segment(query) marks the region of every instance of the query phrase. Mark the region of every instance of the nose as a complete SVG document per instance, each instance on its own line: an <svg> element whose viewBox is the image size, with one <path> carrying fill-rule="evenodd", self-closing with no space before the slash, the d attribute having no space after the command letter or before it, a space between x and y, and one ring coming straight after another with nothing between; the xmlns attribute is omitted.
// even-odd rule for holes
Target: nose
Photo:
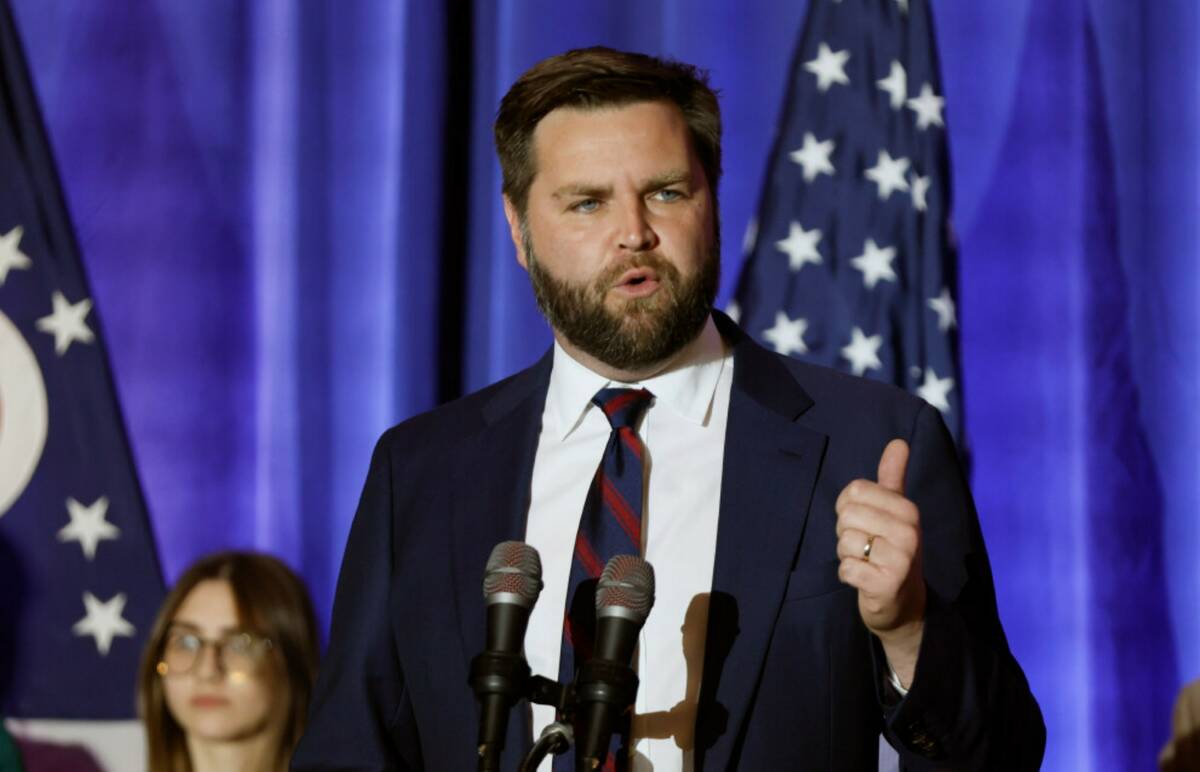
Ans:
<svg viewBox="0 0 1200 772"><path fill-rule="evenodd" d="M198 654L198 660L194 667L194 673L196 678L201 681L220 681L224 676L224 668L217 645L211 645L207 641Z"/></svg>
<svg viewBox="0 0 1200 772"><path fill-rule="evenodd" d="M622 207L618 245L622 251L635 252L644 252L655 248L658 244L658 237L649 219L647 211L643 201L639 198L629 202Z"/></svg>

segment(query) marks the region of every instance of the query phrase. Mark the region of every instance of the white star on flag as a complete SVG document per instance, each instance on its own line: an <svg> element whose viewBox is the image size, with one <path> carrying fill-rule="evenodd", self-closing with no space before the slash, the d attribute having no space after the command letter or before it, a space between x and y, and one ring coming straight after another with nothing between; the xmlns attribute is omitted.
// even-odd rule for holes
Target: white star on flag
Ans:
<svg viewBox="0 0 1200 772"><path fill-rule="evenodd" d="M908 107L917 114L917 128L924 130L931 125L944 126L942 115L942 110L944 103L944 98L934 94L932 86L925 82L918 97L910 98L907 102Z"/></svg>
<svg viewBox="0 0 1200 772"><path fill-rule="evenodd" d="M851 259L852 266L863 273L863 281L866 289L873 289L880 280L895 281L896 275L891 264L897 251L892 247L879 248L873 239L868 238L865 242L862 254Z"/></svg>
<svg viewBox="0 0 1200 772"><path fill-rule="evenodd" d="M944 287L938 297L932 298L927 301L928 307L938 315L938 327L940 331L945 332L956 325L956 308L948 287Z"/></svg>
<svg viewBox="0 0 1200 772"><path fill-rule="evenodd" d="M890 66L890 71L887 77L876 82L878 87L889 95L889 104L893 110L900 110L904 105L907 94L907 78L905 69L899 61L893 60Z"/></svg>
<svg viewBox="0 0 1200 772"><path fill-rule="evenodd" d="M841 353L850 363L852 372L857 376L861 376L869 369L878 369L883 366L878 354L883 341L882 335L866 336L859 327L854 327L852 331L852 339L850 343L841 349Z"/></svg>
<svg viewBox="0 0 1200 772"><path fill-rule="evenodd" d="M951 170L947 165L947 135L954 118L951 94L940 73L929 0L811 0L787 79L787 91L758 209L758 239L745 258L734 296L740 302L740 325L770 351L904 388L915 397L928 369L943 377L931 384L947 389L945 424L957 442L964 435L960 395L959 324L941 288L948 285L958 304L956 237L949 219Z"/></svg>
<svg viewBox="0 0 1200 772"><path fill-rule="evenodd" d="M77 636L91 635L95 640L98 652L103 656L107 655L111 647L114 637L132 637L136 628L122 616L127 600L125 593L118 593L108 601L102 602L91 593L85 591L83 597L86 613L85 617L73 625L72 632Z"/></svg>
<svg viewBox="0 0 1200 772"><path fill-rule="evenodd" d="M37 319L36 326L38 330L54 335L56 355L62 356L73 342L91 343L94 339L94 334L86 325L85 319L92 306L92 301L86 298L74 304L69 303L61 292L55 291L52 297L53 311L50 315Z"/></svg>
<svg viewBox="0 0 1200 772"><path fill-rule="evenodd" d="M792 271L798 271L807 263L819 264L823 261L817 246L822 237L822 233L818 228L807 231L796 221L792 221L789 226L788 238L775 242L778 250L787 254L789 259L789 266Z"/></svg>
<svg viewBox="0 0 1200 772"><path fill-rule="evenodd" d="M917 395L944 413L949 411L950 407L947 396L954 386L954 380L948 377L939 379L936 374L931 368L926 368L924 375L924 382L917 390Z"/></svg>
<svg viewBox="0 0 1200 772"><path fill-rule="evenodd" d="M813 133L807 132L804 137L803 146L789 154L790 159L803 168L803 176L806 182L812 182L821 172L833 176L835 169L830 157L836 147L833 140L818 141Z"/></svg>
<svg viewBox="0 0 1200 772"><path fill-rule="evenodd" d="M850 81L844 69L846 61L850 58L849 52L845 50L834 52L825 42L819 44L817 57L804 65L805 69L814 74L817 78L819 91L826 92L835 83L848 85Z"/></svg>
<svg viewBox="0 0 1200 772"><path fill-rule="evenodd" d="M84 555L89 561L93 560L100 541L117 539L120 534L120 529L105 519L109 503L107 497L102 496L89 506L85 506L73 498L67 498L66 505L70 519L70 523L58 531L57 537L60 542L77 541L81 546Z"/></svg>
<svg viewBox="0 0 1200 772"><path fill-rule="evenodd" d="M794 320L790 319L783 311L776 313L775 325L762 333L763 337L770 342L779 354L786 355L793 353L807 353L808 348L803 339L808 324L806 319L800 318Z"/></svg>
<svg viewBox="0 0 1200 772"><path fill-rule="evenodd" d="M0 286L4 285L10 270L27 270L32 264L30 258L20 250L19 246L23 233L23 227L18 225L14 227L5 234L0 237Z"/></svg>
<svg viewBox="0 0 1200 772"><path fill-rule="evenodd" d="M895 190L908 191L910 187L905 179L910 163L909 159L902 157L893 159L886 150L880 150L876 166L864 170L864 175L877 184L879 199L886 200Z"/></svg>
<svg viewBox="0 0 1200 772"><path fill-rule="evenodd" d="M914 172L911 177L911 189L910 191L914 208L918 211L927 211L927 206L926 196L931 184L931 176L920 176Z"/></svg>

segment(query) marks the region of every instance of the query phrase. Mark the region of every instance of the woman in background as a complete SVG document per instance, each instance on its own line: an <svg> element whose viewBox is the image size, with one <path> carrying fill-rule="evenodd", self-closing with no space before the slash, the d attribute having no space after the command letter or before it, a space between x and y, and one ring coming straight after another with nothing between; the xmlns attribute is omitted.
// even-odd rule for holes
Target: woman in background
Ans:
<svg viewBox="0 0 1200 772"><path fill-rule="evenodd" d="M281 561L267 555L227 551L201 559L183 574L163 603L144 651L138 678L138 706L146 731L149 772L283 772L302 731L318 663L317 631L310 599L302 583Z"/></svg>

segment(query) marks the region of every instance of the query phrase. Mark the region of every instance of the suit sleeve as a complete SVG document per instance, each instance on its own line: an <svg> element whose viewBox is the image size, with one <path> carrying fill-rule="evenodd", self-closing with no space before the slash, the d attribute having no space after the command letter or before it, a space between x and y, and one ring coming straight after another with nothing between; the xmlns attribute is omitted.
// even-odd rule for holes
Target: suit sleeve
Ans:
<svg viewBox="0 0 1200 772"><path fill-rule="evenodd" d="M341 770L371 771L420 769L419 753L410 705L405 694L404 679L392 640L389 607L393 558L392 473L386 434L376 446L364 490L352 525L337 584L328 651L323 659L306 730L290 765L293 772Z"/></svg>
<svg viewBox="0 0 1200 772"><path fill-rule="evenodd" d="M979 769L1038 770L1046 744L1043 718L1022 671L1010 651L998 615L992 577L975 508L956 456L954 445L937 411L924 403L918 411L910 441L911 452L905 490L921 511L923 568L929 592L924 633L914 679L907 696L899 700L879 678L887 738L900 754L903 769ZM884 662L881 645L874 641L877 664Z"/></svg>

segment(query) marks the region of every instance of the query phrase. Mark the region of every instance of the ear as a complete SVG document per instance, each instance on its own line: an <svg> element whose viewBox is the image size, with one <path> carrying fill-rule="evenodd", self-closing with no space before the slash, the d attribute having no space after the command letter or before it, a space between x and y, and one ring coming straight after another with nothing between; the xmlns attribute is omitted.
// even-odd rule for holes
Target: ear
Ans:
<svg viewBox="0 0 1200 772"><path fill-rule="evenodd" d="M528 272L528 258L525 252L520 223L520 217L515 206L508 196L504 194L503 199L504 213L510 229L510 236L514 244L517 262Z"/></svg>

